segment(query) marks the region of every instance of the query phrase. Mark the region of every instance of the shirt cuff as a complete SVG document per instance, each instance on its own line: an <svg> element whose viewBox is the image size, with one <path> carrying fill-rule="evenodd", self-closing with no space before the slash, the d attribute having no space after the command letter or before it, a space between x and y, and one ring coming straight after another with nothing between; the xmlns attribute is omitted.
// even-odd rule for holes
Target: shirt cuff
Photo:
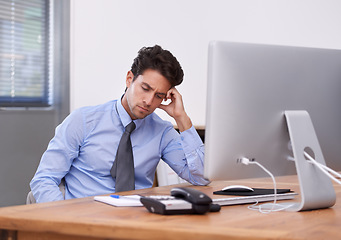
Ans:
<svg viewBox="0 0 341 240"><path fill-rule="evenodd" d="M180 133L181 138L183 147L185 153L190 153L203 145L203 143L201 139L194 126L191 127L191 128L185 131Z"/></svg>

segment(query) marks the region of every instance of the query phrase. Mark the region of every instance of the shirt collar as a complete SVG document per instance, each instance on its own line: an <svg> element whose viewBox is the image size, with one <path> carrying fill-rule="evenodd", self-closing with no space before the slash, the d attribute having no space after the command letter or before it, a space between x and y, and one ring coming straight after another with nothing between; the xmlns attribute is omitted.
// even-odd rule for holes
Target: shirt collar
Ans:
<svg viewBox="0 0 341 240"><path fill-rule="evenodd" d="M124 127L126 127L132 120L128 113L127 112L124 108L122 104L121 99L118 99L116 103L116 107L118 115ZM142 123L142 121L145 119L135 119L137 120L133 120L136 126L136 130Z"/></svg>

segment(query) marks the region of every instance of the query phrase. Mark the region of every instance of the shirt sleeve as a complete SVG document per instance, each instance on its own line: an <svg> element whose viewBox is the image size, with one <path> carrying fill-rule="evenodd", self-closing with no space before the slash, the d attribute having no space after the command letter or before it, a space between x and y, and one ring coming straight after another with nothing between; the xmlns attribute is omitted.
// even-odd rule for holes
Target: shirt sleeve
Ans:
<svg viewBox="0 0 341 240"><path fill-rule="evenodd" d="M43 202L55 201L64 199L64 197L58 186L61 182L62 178L66 175L69 170L72 163L73 159L77 157L78 155L79 148L83 140L83 126L84 126L80 110L77 110L72 113L56 128L55 135L48 145L47 149L42 156L40 163L33 179L31 180L30 185L33 195L38 203Z"/></svg>
<svg viewBox="0 0 341 240"><path fill-rule="evenodd" d="M194 127L193 125L191 128L179 134L174 130L175 134L171 131L166 134L174 136L173 138L168 144L164 151L162 159L182 178L194 185L206 185L210 183L210 181L204 178L204 145L200 137ZM166 139L171 136L165 136Z"/></svg>

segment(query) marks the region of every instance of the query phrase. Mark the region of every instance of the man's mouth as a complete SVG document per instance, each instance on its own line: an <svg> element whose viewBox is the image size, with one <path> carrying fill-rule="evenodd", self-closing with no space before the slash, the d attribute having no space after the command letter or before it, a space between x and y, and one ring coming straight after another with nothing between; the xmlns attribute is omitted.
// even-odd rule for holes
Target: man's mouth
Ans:
<svg viewBox="0 0 341 240"><path fill-rule="evenodd" d="M138 106L141 111L145 112L149 112L150 111L146 108L139 106Z"/></svg>

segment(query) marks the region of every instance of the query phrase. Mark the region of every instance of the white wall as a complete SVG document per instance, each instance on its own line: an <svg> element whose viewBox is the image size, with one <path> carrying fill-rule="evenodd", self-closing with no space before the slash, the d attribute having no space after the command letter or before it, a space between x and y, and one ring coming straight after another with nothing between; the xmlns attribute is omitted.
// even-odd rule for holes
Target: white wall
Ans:
<svg viewBox="0 0 341 240"><path fill-rule="evenodd" d="M131 65L133 59L141 47L159 44L164 48L169 49L179 60L185 70L185 79L182 85L178 88L183 95L186 109L195 125L205 125L207 49L210 40L222 40L329 48L341 48L341 1L337 0L173 0L166 1L158 0L71 0L71 97L71 110L82 106L102 103L121 96L125 87L125 76ZM163 117L169 119L165 114L161 113Z"/></svg>

